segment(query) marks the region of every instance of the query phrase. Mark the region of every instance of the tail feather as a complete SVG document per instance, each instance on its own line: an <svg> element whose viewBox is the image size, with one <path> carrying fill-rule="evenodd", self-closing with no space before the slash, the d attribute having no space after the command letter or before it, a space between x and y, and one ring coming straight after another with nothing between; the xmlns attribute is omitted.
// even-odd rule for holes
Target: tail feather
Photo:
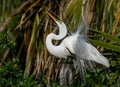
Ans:
<svg viewBox="0 0 120 87"><path fill-rule="evenodd" d="M88 43L88 47L87 45L88 48L86 49L91 50L87 53L89 54L89 58L87 59L89 59L103 65L107 67L111 66L109 64L109 60L101 54L99 52L95 47Z"/></svg>
<svg viewBox="0 0 120 87"><path fill-rule="evenodd" d="M74 49L77 57L84 60L94 61L107 67L109 67L109 62L107 58L106 58L102 55L101 55L97 49L89 43L87 42L86 41L86 40L80 37L78 37L78 39L75 45L75 48Z"/></svg>

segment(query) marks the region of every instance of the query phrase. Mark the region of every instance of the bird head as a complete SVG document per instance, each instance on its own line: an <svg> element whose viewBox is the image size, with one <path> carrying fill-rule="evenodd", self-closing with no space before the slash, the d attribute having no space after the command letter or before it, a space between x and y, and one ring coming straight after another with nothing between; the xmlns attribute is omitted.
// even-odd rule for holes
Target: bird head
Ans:
<svg viewBox="0 0 120 87"><path fill-rule="evenodd" d="M59 28L59 32L58 36L60 36L65 37L67 33L67 28L64 22L57 19L48 12L46 13L55 21Z"/></svg>
<svg viewBox="0 0 120 87"><path fill-rule="evenodd" d="M48 12L46 13L58 24L56 25L61 25L63 22L57 19Z"/></svg>

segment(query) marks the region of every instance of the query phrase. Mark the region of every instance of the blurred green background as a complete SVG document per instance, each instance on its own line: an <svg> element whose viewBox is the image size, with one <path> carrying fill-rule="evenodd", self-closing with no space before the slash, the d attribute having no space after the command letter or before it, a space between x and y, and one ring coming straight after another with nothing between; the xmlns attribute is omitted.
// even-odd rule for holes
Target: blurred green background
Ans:
<svg viewBox="0 0 120 87"><path fill-rule="evenodd" d="M88 71L85 77L88 87L120 87L120 0L0 0L0 86L3 87L43 87L47 86L56 87L61 87L59 84L59 71L61 67L60 63L55 61L61 61L61 58L56 58L48 53L45 45L45 41L46 37L50 32L55 31L57 27L53 20L45 13L48 11L60 20L64 21L67 26L70 33L76 30L79 25L82 19L85 23L87 31L86 33L89 39L89 42L93 44L100 52L110 60L110 69L106 70L99 68L94 71ZM80 81L79 74L75 79L76 82L68 87L84 87L87 85Z"/></svg>

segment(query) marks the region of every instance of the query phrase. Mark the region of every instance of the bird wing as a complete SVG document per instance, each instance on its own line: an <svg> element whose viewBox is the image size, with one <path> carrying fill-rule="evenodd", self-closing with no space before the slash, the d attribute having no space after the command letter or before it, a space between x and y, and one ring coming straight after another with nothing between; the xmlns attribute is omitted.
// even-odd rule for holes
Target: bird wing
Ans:
<svg viewBox="0 0 120 87"><path fill-rule="evenodd" d="M78 37L76 42L74 50L75 50L76 55L78 59L89 60L90 61L94 61L107 67L109 67L109 63L108 59L107 59L102 55L100 54L98 50L84 39L80 37Z"/></svg>

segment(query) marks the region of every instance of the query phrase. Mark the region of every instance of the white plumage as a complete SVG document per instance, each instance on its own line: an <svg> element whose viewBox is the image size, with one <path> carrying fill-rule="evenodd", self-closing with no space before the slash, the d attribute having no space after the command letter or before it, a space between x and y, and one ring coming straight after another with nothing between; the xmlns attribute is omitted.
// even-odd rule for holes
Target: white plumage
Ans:
<svg viewBox="0 0 120 87"><path fill-rule="evenodd" d="M93 61L94 61L107 67L109 67L109 63L108 59L104 57L104 56L100 54L98 50L96 48L86 41L86 40L83 36L83 34L78 34L81 32L77 32L67 37L62 41L60 45L57 46L53 45L52 40L60 40L64 38L67 34L67 28L65 24L63 23L65 22L58 21L50 14L48 13L54 20L57 24L59 28L59 34L57 35L53 33L51 33L47 36L46 41L46 45L49 52L53 55L57 57L64 58L68 58L66 57L71 56L71 53L75 55L76 59L76 61L86 60ZM77 64L78 66L79 68L79 64Z"/></svg>
<svg viewBox="0 0 120 87"><path fill-rule="evenodd" d="M47 14L51 16L49 17L52 17L54 21L55 21L59 28L59 32L58 35L57 35L53 33L51 33L47 36L46 41L46 46L49 52L53 55L60 58L64 58L66 59L71 57L69 56L74 57L72 59L75 69L77 66L80 71L81 77L83 77L83 81L84 79L84 74L86 71L86 67L89 68L93 69L93 65L91 61L93 61L97 63L101 64L107 67L111 66L109 64L109 60L99 53L99 51L93 46L89 43L87 41L84 36L84 33L80 32L82 31L80 27L79 28L77 32L72 34L72 35L66 37L67 33L67 28L65 24L61 21L56 19L49 13ZM60 83L61 85L65 85L67 81L71 83L73 76L72 77L72 72L71 68L67 69L65 66L61 68L60 73ZM63 39L61 43L60 44L60 45L55 46L54 44L53 46L52 40L60 40ZM66 77L68 74L68 72L70 76L68 77Z"/></svg>

